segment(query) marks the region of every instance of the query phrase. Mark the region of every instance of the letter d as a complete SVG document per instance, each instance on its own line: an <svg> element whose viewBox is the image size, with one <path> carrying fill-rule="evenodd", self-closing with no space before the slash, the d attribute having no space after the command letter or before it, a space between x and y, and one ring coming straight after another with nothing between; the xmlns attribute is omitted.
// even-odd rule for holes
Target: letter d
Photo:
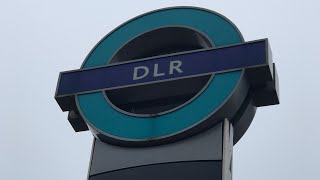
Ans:
<svg viewBox="0 0 320 180"><path fill-rule="evenodd" d="M145 66L137 66L139 67L134 67L133 80L136 80L141 79L145 77L149 74L149 68ZM141 75L139 76L138 77L138 72L139 70L141 71L141 70L145 72Z"/></svg>

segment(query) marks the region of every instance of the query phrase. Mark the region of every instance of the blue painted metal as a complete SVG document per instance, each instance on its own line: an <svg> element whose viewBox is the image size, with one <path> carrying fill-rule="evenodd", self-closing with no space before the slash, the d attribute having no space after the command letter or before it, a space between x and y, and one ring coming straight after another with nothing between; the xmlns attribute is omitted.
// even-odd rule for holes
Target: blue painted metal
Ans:
<svg viewBox="0 0 320 180"><path fill-rule="evenodd" d="M215 49L186 52L184 54L172 55L168 55L164 57L153 58L149 58L141 61L102 67L92 69L67 72L61 74L57 95L75 94L90 91L90 92L113 88L121 86L129 86L163 80L173 80L177 78L181 78L187 76L193 76L201 74L215 73L223 71L235 70L261 65L268 65L267 54L267 40L261 40L259 41L251 42L233 46ZM151 72L145 78L133 80L134 68L139 66L144 66L149 68ZM168 74L169 70L170 61L180 60L182 64L180 68L183 72L180 73L176 72L172 74ZM158 72L166 73L162 76L154 77L153 74L154 64L158 64Z"/></svg>

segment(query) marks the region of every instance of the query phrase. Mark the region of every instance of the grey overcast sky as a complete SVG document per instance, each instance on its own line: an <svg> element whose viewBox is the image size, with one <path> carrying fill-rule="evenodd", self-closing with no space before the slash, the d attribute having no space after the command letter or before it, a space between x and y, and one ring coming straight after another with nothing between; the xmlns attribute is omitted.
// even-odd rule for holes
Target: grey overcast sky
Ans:
<svg viewBox="0 0 320 180"><path fill-rule="evenodd" d="M62 112L53 98L59 71L78 69L83 60L96 43L105 35L120 24L136 16L149 11L165 7L187 5L207 8L222 14L235 23L242 33L246 41L269 38L280 80L281 105L259 108L250 128L234 149L234 180L269 180L274 179L285 180L320 179L319 169L320 151L319 133L320 71L319 50L320 34L320 1L316 0L243 0L239 1L227 0L109 0L84 1L80 0L56 1L30 0L0 0L0 84L1 88L0 99L1 128L0 135L0 179L27 180L75 180L86 179L89 163L92 139L90 132L75 133L66 118L67 114Z"/></svg>

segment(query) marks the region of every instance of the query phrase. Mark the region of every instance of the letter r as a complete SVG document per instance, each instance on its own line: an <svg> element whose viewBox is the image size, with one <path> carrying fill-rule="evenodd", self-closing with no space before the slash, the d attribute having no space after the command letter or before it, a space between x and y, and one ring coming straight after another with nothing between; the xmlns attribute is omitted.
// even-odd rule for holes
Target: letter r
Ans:
<svg viewBox="0 0 320 180"><path fill-rule="evenodd" d="M182 73L183 72L180 68L182 64L183 63L179 60L174 60L176 61L171 61L170 64L169 74L173 74L174 72L175 69L178 73Z"/></svg>

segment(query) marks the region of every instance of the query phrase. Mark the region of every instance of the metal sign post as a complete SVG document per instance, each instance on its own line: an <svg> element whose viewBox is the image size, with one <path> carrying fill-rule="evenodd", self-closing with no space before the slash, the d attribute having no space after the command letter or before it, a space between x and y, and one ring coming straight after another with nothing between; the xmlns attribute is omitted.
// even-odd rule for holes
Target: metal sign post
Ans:
<svg viewBox="0 0 320 180"><path fill-rule="evenodd" d="M267 38L245 43L241 34L233 23L221 15L208 10L191 7L175 7L155 11L142 15L126 22L104 37L89 54L80 69L60 73L55 99L63 111L69 111L68 119L76 132L90 129L95 137L88 179L93 180L108 179L112 180L133 179L219 179L228 180L232 179L232 147L243 135L251 123L257 107L279 104L277 75Z"/></svg>
<svg viewBox="0 0 320 180"><path fill-rule="evenodd" d="M232 124L227 120L218 124L211 129L201 134L179 142L160 146L135 148L114 146L105 143L95 138L93 147L89 172L89 176L91 180L110 179L130 179L134 180L149 179L157 180L170 179L190 179L213 180L218 179L227 180L231 180L232 171L231 167L233 142L232 135Z"/></svg>

